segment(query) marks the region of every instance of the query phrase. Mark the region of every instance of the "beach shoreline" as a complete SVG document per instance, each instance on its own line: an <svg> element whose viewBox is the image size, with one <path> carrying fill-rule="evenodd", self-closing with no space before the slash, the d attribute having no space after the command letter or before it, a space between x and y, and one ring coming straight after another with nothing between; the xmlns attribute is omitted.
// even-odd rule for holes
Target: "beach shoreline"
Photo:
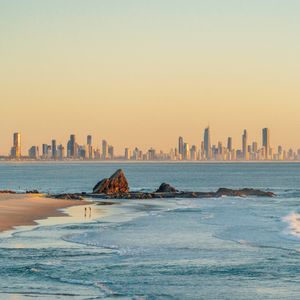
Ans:
<svg viewBox="0 0 300 300"><path fill-rule="evenodd" d="M89 204L90 202L82 200L76 200L54 199L46 197L44 194L12 194L4 193L0 195L0 211L1 215L0 222L0 233L14 229L18 226L23 226L38 225L38 221L52 217L69 216L66 212L61 210L69 207L85 205Z"/></svg>

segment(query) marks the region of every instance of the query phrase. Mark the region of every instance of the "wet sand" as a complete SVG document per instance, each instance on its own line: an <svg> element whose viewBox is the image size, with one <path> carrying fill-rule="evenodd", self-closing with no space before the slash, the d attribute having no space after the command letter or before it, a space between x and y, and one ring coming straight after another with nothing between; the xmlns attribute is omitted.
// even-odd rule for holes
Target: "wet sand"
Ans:
<svg viewBox="0 0 300 300"><path fill-rule="evenodd" d="M16 226L31 225L35 225L38 223L34 221L36 220L47 219L45 218L51 217L66 216L67 214L58 210L72 206L85 205L89 203L85 201L56 199L48 198L41 194L0 194L0 232L12 229Z"/></svg>

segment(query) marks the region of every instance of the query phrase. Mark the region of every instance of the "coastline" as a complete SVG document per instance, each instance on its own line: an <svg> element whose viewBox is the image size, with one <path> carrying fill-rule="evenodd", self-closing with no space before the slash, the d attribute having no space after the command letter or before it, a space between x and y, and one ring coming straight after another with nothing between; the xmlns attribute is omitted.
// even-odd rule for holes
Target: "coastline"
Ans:
<svg viewBox="0 0 300 300"><path fill-rule="evenodd" d="M0 194L0 209L1 213L0 226L0 233L10 230L16 229L14 227L20 226L37 225L39 220L47 219L49 217L55 217L67 216L69 215L65 212L61 210L67 208L74 206L88 205L90 202L82 200L81 201L75 200L54 199L45 197L45 195L41 194Z"/></svg>
<svg viewBox="0 0 300 300"><path fill-rule="evenodd" d="M49 164L85 164L197 164L201 165L201 164L205 165L214 164L225 164L223 165L232 164L292 164L300 164L300 160L251 160L247 161L243 160L234 160L230 161L224 160L225 161L212 160L208 161L186 160L151 160L147 161L141 160L81 160L77 159L71 160L29 160L23 159L25 160L6 160L0 159L0 164Z"/></svg>

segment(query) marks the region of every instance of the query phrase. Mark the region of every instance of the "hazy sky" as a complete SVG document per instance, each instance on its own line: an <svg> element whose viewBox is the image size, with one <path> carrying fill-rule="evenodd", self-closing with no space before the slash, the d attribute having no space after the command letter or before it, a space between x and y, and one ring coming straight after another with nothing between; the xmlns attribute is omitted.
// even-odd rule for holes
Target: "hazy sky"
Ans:
<svg viewBox="0 0 300 300"><path fill-rule="evenodd" d="M1 107L0 130L0 153L8 153L14 131L21 131L25 153L32 144L50 143L51 137L65 143L70 133L76 133L80 142L85 143L86 134L93 134L96 146L104 138L116 147L118 153L125 147L141 146L144 150L151 146L159 149L168 150L176 145L178 136L182 135L191 144L201 144L204 127L210 124L212 131L212 142L216 144L219 139L225 142L228 135L233 136L235 146L240 147L242 130L247 127L249 136L261 143L261 127L271 128L271 142L273 146L281 143L288 147L300 147L300 0L140 0L0 0L0 99Z"/></svg>

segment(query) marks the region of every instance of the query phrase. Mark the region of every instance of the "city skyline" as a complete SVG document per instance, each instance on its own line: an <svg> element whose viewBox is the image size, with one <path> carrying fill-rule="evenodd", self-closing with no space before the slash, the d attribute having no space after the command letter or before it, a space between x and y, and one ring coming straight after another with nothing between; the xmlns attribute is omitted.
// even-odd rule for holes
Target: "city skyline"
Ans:
<svg viewBox="0 0 300 300"><path fill-rule="evenodd" d="M270 129L266 127L261 129L261 142L248 138L248 130L244 129L241 136L241 147L239 148L235 143L232 136L228 136L225 142L219 140L215 144L211 138L211 130L208 125L203 132L203 139L198 143L191 144L181 136L179 136L177 146L171 148L167 152L151 147L145 150L137 145L133 148L125 146L122 153L115 151L115 147L105 139L100 140L101 147L93 145L93 135L86 135L86 143L79 142L75 134L70 134L68 141L64 144L58 143L56 139L52 139L50 143L44 143L40 146L36 144L30 147L27 154L22 153L21 133L17 132L13 133L13 139L10 154L6 156L2 156L2 159L9 159L18 160L23 159L46 160L75 160L79 159L84 160L140 160L144 161L151 160L192 161L300 161L300 147L296 149L286 148L281 144L272 146Z"/></svg>
<svg viewBox="0 0 300 300"><path fill-rule="evenodd" d="M243 148L243 140L241 137L244 130L246 130L249 140L257 142L258 145L262 145L262 128L260 127L254 132L250 131L246 129L235 128L234 132L238 132L238 134L230 134L231 132L225 134L221 136L213 126L204 126L198 130L196 136L191 134L185 130L181 130L187 133L183 137L192 144L199 144L199 139L204 141L204 137L202 131L209 127L210 129L210 133L213 137L209 144L215 144L217 145L220 140L225 145L229 144L228 138L231 138L231 143L234 143L234 148ZM141 149L146 149L155 148L167 152L172 148L174 148L174 140L178 139L178 134L169 135L166 131L167 138L163 144L158 143L154 135L147 141L147 145L134 140L134 137L127 141L120 141L114 136L109 136L110 143L114 145L115 152L119 154L123 153L124 147L134 149L138 144ZM22 133L22 147L26 152L33 145L40 145L42 150L42 145L54 139L54 136L57 144L66 144L66 141L70 138L70 133L64 134L62 138L61 136L49 135L48 137L36 139L32 134L28 133L26 134L22 131L12 131ZM102 135L96 132L95 134L77 134L78 131L74 131L77 138L81 144L88 144L89 136L93 141L93 145L97 148L102 148L102 141L107 139L108 135ZM0 140L0 156L6 156L10 154L12 145L11 138L11 133L5 132L6 133ZM300 143L296 138L292 145L283 143L274 130L272 130L272 142L273 146L282 146L286 149L297 149L300 147ZM270 127L263 127L268 129Z"/></svg>

